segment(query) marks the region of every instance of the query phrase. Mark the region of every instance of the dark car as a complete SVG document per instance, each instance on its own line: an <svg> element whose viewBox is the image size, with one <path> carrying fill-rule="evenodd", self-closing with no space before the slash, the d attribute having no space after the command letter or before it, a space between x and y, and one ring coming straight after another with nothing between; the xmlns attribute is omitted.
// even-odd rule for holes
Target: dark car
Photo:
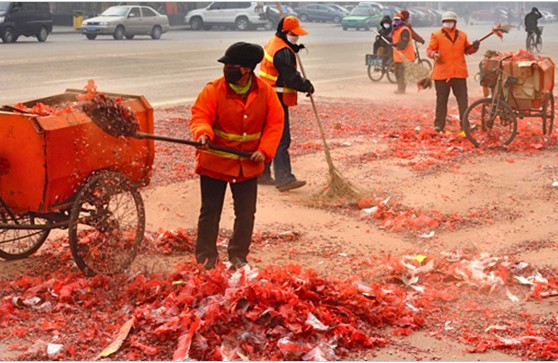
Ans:
<svg viewBox="0 0 558 363"><path fill-rule="evenodd" d="M345 15L342 11L336 8L329 5L319 4L309 4L298 7L294 9L297 14L299 19L303 22L308 21L318 21L340 23L342 19Z"/></svg>
<svg viewBox="0 0 558 363"><path fill-rule="evenodd" d="M0 36L4 43L11 43L16 42L19 36L35 36L39 42L44 42L52 31L53 26L52 15L48 2L0 2Z"/></svg>
<svg viewBox="0 0 558 363"><path fill-rule="evenodd" d="M434 25L435 19L433 15L425 8L414 7L410 9L408 9L410 16L409 22L410 21L414 27L425 27Z"/></svg>
<svg viewBox="0 0 558 363"><path fill-rule="evenodd" d="M264 29L269 30L276 29L278 24L282 17L282 16L291 15L297 16L296 12L289 6L281 5L281 14L276 6L265 5L263 8L263 14L265 18L270 22L264 26Z"/></svg>

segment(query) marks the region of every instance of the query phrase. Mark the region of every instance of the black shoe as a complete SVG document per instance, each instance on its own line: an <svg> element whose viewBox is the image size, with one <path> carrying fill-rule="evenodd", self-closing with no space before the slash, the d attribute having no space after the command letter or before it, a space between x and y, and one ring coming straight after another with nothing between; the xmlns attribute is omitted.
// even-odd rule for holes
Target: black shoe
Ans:
<svg viewBox="0 0 558 363"><path fill-rule="evenodd" d="M217 261L217 257L209 257L202 261L203 262L198 261L198 263L202 264L205 268L207 270L211 270L215 268Z"/></svg>
<svg viewBox="0 0 558 363"><path fill-rule="evenodd" d="M249 265L246 259L244 258L237 257L233 257L229 259L229 261L231 264L231 269L233 270L237 270L241 268Z"/></svg>
<svg viewBox="0 0 558 363"><path fill-rule="evenodd" d="M275 185L275 181L272 177L268 176L260 176L259 178L258 176L257 183L259 185Z"/></svg>
<svg viewBox="0 0 558 363"><path fill-rule="evenodd" d="M306 185L306 181L302 180L296 180L294 181L277 187L277 189L282 192L284 192L293 189L299 188L305 185Z"/></svg>

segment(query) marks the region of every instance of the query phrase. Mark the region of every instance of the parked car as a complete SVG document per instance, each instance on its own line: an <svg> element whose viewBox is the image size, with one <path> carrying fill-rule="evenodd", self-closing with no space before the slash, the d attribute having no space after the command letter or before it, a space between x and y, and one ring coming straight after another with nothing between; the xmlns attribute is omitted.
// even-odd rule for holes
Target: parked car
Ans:
<svg viewBox="0 0 558 363"><path fill-rule="evenodd" d="M343 18L341 24L344 31L350 28L369 30L372 28L376 27L384 16L384 14L375 8L366 6L356 6L350 13L350 14Z"/></svg>
<svg viewBox="0 0 558 363"><path fill-rule="evenodd" d="M343 13L344 15L345 16L349 14L351 12L347 8L341 5L337 4L326 4L337 9Z"/></svg>
<svg viewBox="0 0 558 363"><path fill-rule="evenodd" d="M137 35L150 35L152 39L158 40L163 33L167 32L170 28L168 18L162 15L152 8L147 6L125 5L127 6L113 6L104 11L100 16L88 19L82 22L80 29L82 33L90 40L94 40L99 35L112 35L114 39L119 40L124 38L128 39L132 39Z"/></svg>
<svg viewBox="0 0 558 363"><path fill-rule="evenodd" d="M16 42L19 36L35 36L39 42L44 42L52 31L53 27L52 15L50 10L49 3L45 2L0 2L0 36L4 43L11 43Z"/></svg>
<svg viewBox="0 0 558 363"><path fill-rule="evenodd" d="M336 8L329 5L321 4L309 4L298 7L294 9L297 14L299 19L303 22L310 21L322 21L326 22L330 21L336 23L340 23L342 19L345 15L342 11Z"/></svg>
<svg viewBox="0 0 558 363"><path fill-rule="evenodd" d="M474 11L470 14L470 19L469 23L471 24L487 22L493 22L494 18L494 14L493 10L489 9L482 9Z"/></svg>
<svg viewBox="0 0 558 363"><path fill-rule="evenodd" d="M434 23L434 17L427 9L418 7L414 7L409 9L408 9L410 16L409 22L410 21L414 27L421 27L432 26Z"/></svg>
<svg viewBox="0 0 558 363"><path fill-rule="evenodd" d="M547 23L556 22L558 19L557 20L557 15L554 14L549 11L545 10L540 10L540 11L543 16L542 21Z"/></svg>
<svg viewBox="0 0 558 363"><path fill-rule="evenodd" d="M279 22L283 14L284 15L292 15L297 16L297 15L293 8L289 7L290 6L281 5L282 15L276 6L265 5L263 8L263 12L265 19L270 23L263 27L268 30L276 29Z"/></svg>
<svg viewBox="0 0 558 363"><path fill-rule="evenodd" d="M400 8L393 6L385 6L381 9L380 10L384 16L388 16L392 19L394 15L400 12L401 10Z"/></svg>
<svg viewBox="0 0 558 363"><path fill-rule="evenodd" d="M191 10L185 17L185 23L190 25L192 30L208 30L215 26L219 26L244 31L254 29L258 27L265 27L268 21L265 17L262 3L251 1L253 2L212 2L206 8Z"/></svg>
<svg viewBox="0 0 558 363"><path fill-rule="evenodd" d="M433 25L434 26L440 26L441 24L442 14L443 16L444 11L436 9L430 9L431 14L433 14L435 21ZM466 18L465 20L467 20Z"/></svg>
<svg viewBox="0 0 558 363"><path fill-rule="evenodd" d="M364 1L363 2L359 2L357 6L360 7L364 6L371 7L375 8L379 10L383 9L385 6L382 4L378 2Z"/></svg>

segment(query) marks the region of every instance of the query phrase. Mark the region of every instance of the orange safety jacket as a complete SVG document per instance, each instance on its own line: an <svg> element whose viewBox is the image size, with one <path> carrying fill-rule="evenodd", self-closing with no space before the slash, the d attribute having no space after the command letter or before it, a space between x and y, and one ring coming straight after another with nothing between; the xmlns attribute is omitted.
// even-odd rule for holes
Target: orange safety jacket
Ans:
<svg viewBox="0 0 558 363"><path fill-rule="evenodd" d="M415 52L411 37L412 34L410 28L406 26L401 26L393 31L392 41L394 45L402 40L402 34L406 29L409 33L409 40L407 44L404 49L400 50L401 49L394 50L393 54L394 62L402 63L404 60L400 53L411 62L415 60Z"/></svg>
<svg viewBox="0 0 558 363"><path fill-rule="evenodd" d="M190 121L190 126L194 139L198 140L202 135L208 135L211 143L222 146L250 152L260 151L266 156L266 162L271 162L274 156L282 135L284 124L284 114L282 106L276 93L269 85L252 74L252 84L245 101L231 89L223 77L208 83L198 96L192 108L192 117ZM264 169L264 162L256 163L247 158L241 157L230 153L208 149L197 149L195 170L198 174L230 182L237 182L253 178L262 174Z"/></svg>
<svg viewBox="0 0 558 363"><path fill-rule="evenodd" d="M472 54L477 51L468 40L465 32L455 29L450 30L444 29L440 29L432 33L429 45L426 52L430 56L435 53L439 53L439 59L434 63L434 67L432 75L432 80L447 80L453 78L468 78L468 73L467 64L465 58L465 54Z"/></svg>
<svg viewBox="0 0 558 363"><path fill-rule="evenodd" d="M295 54L295 53L291 48L284 40L277 36L273 36L264 48L264 57L260 65L260 71L259 76L273 87L277 93L282 93L283 103L288 106L292 106L297 105L297 90L285 86L287 85L277 85L276 82L279 76L279 73L274 64L274 58L276 53L285 47Z"/></svg>

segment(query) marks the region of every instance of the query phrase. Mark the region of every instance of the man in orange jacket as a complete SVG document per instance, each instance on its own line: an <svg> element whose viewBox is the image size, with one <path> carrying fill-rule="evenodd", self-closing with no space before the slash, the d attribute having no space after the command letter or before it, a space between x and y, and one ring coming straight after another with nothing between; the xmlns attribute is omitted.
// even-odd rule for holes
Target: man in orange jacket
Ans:
<svg viewBox="0 0 558 363"><path fill-rule="evenodd" d="M406 91L406 85L404 61L408 61L413 62L416 58L414 47L411 41L412 33L410 28L403 20L403 15L399 13L394 15L392 35L392 40L394 49L393 56L395 69L394 69L398 87L395 93L398 94L404 94Z"/></svg>
<svg viewBox="0 0 558 363"><path fill-rule="evenodd" d="M447 108L450 90L452 90L456 98L458 104L460 121L462 120L465 111L468 105L468 98L467 81L468 73L465 55L473 54L478 51L480 43L477 39L472 44L468 41L466 33L456 28L457 16L454 12L449 11L442 14L442 28L432 33L429 45L426 51L427 56L435 60L432 78L434 80L436 92L436 114L434 124L434 130L437 132L442 132L446 126Z"/></svg>
<svg viewBox="0 0 558 363"><path fill-rule="evenodd" d="M238 42L230 46L218 61L224 64L224 76L208 83L200 93L192 108L192 115L190 126L193 137L204 146L210 142L214 145L232 148L252 153L249 159L232 154L203 147L197 150L195 172L200 175L201 197L201 208L198 223L198 234L196 242L196 260L208 269L214 268L218 258L216 243L227 184L230 184L234 203L235 218L232 236L228 245L228 257L232 267L239 268L247 264L247 257L252 238L255 217L257 197L257 177L263 173L265 162L270 162L274 156L283 131L283 109L274 89L255 75L253 71L257 64L262 60L264 52L259 45L242 42Z"/></svg>

